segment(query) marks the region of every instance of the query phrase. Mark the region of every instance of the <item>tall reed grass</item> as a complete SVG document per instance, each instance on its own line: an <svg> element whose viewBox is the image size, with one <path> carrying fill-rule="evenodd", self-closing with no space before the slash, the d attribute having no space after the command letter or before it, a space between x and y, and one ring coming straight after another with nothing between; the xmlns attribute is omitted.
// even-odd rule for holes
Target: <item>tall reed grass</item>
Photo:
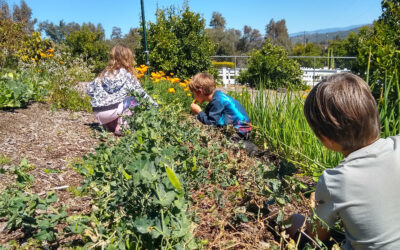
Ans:
<svg viewBox="0 0 400 250"><path fill-rule="evenodd" d="M303 93L298 91L289 91L286 93L281 93L260 88L255 91L245 91L241 93L231 93L245 108L249 115L253 126L258 134L257 138L262 141L267 148L276 152L283 157L292 162L303 170L305 174L318 178L324 169L336 166L342 158L340 154L330 151L323 147L308 125L303 113L303 108L304 102Z"/></svg>
<svg viewBox="0 0 400 250"><path fill-rule="evenodd" d="M325 168L335 167L340 162L343 157L338 153L327 150L320 142L309 127L303 113L303 109L305 97L304 92L298 91L289 91L285 93L279 93L275 91L265 90L261 84L258 90L246 91L239 93L231 93L246 109L254 126L259 139L269 149L275 151L288 160L295 164L304 171L305 174L317 178ZM371 85L371 89L380 88L381 95L377 101L381 125L381 137L386 138L400 133L400 91L398 74L395 71L391 77L385 77L384 84L375 83Z"/></svg>

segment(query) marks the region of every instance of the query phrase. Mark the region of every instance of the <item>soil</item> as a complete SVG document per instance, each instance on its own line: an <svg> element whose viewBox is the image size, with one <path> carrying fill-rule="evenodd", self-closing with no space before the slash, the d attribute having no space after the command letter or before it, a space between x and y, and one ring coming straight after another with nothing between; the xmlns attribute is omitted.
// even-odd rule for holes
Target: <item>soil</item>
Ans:
<svg viewBox="0 0 400 250"><path fill-rule="evenodd" d="M95 148L99 141L99 126L95 117L89 113L60 110L54 111L48 104L34 103L23 109L0 110L0 158L9 159L9 163L0 166L5 170L11 170L14 166L18 166L24 157L33 169L28 173L34 176L35 180L31 189L33 194L38 194L43 198L49 191L54 190L59 198L56 207L62 205L67 206L68 215L77 214L88 214L91 210L90 197L76 197L67 190L79 186L84 178L73 169L72 164L88 153L93 153ZM0 244L5 243L12 239L16 240L24 235L20 232L7 233L4 229L6 222L0 220ZM0 192L15 182L13 175L7 174L0 174Z"/></svg>

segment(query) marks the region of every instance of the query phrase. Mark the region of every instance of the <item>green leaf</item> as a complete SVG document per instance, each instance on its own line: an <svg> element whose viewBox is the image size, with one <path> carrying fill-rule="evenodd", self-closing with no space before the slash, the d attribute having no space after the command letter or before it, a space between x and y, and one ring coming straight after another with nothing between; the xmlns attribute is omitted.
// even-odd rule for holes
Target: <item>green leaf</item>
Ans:
<svg viewBox="0 0 400 250"><path fill-rule="evenodd" d="M46 203L49 204L50 204L57 201L58 197L56 193L53 191L49 192L49 193L46 198Z"/></svg>
<svg viewBox="0 0 400 250"><path fill-rule="evenodd" d="M146 234L152 231L153 223L152 221L144 217L140 217L142 218L139 218L134 221L134 225L137 230L141 233L144 234Z"/></svg>
<svg viewBox="0 0 400 250"><path fill-rule="evenodd" d="M122 172L126 180L128 180L132 178L132 176L128 174L125 170L122 170Z"/></svg>
<svg viewBox="0 0 400 250"><path fill-rule="evenodd" d="M170 167L166 166L165 169L166 167L166 172L169 179L172 185L177 189L181 190L182 188L181 184L177 176L174 172Z"/></svg>

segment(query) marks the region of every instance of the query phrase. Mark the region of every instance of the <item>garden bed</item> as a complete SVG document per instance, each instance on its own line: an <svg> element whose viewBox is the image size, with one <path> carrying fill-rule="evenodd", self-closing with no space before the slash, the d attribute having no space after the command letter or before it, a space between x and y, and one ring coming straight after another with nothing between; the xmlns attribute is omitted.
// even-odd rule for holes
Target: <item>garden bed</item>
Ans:
<svg viewBox="0 0 400 250"><path fill-rule="evenodd" d="M31 166L30 174L34 176L35 180L30 189L32 193L43 196L54 189L59 198L56 207L62 205L68 207L68 214L90 214L90 198L74 196L69 190L80 185L83 177L72 168L71 164L90 152L94 152L95 147L99 141L99 133L95 132L97 127L96 120L92 114L81 112L74 112L62 110L52 110L48 104L34 103L23 109L0 110L0 144L1 168L7 171L12 169L13 165L19 166L24 157ZM24 237L22 231L8 232L4 229L6 221L0 221L0 244L4 244L12 240L17 240ZM0 174L0 192L15 182L14 174Z"/></svg>

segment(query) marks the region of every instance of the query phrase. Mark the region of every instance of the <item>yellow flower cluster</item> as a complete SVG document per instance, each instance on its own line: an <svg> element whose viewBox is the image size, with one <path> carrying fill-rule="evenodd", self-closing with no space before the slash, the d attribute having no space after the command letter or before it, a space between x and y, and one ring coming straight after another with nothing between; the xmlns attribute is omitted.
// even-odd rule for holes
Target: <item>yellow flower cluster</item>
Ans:
<svg viewBox="0 0 400 250"><path fill-rule="evenodd" d="M45 58L48 57L50 58L54 56L53 54L54 50L55 49L49 49L47 50L47 54L45 53L40 51L40 53L39 53L41 58Z"/></svg>
<svg viewBox="0 0 400 250"><path fill-rule="evenodd" d="M140 78L138 79L142 78L147 71L149 67L145 65L141 64L143 65L140 65L140 67L136 67L137 72L138 70L137 78Z"/></svg>

